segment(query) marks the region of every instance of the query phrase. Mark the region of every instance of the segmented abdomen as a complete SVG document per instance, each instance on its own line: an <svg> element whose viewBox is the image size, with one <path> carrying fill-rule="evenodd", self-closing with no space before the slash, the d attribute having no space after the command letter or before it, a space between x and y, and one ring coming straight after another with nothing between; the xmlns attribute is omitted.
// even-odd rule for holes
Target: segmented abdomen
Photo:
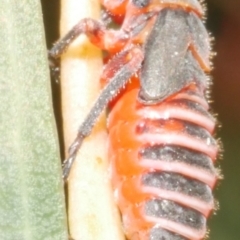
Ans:
<svg viewBox="0 0 240 240"><path fill-rule="evenodd" d="M156 105L143 105L137 101L139 89L137 88L127 92L115 105L109 115L109 136L110 140L109 155L112 166L112 173L113 185L117 200L122 216L124 228L129 239L134 240L198 240L203 239L206 233L206 220L214 206L212 191L217 179L217 172L213 166L218 150L218 145L212 135L215 125L215 120L208 111L208 105L204 97L204 93L197 89L197 85L193 84L175 95Z"/></svg>

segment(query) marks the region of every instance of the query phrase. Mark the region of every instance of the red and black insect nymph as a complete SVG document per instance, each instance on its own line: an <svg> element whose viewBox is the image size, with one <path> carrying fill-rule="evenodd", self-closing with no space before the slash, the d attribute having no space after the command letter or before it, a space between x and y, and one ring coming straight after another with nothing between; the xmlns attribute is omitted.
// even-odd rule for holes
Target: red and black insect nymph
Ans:
<svg viewBox="0 0 240 240"><path fill-rule="evenodd" d="M94 19L83 19L61 40L50 51L50 56L57 58L79 34L86 34L92 43L109 53L110 59L104 68L100 79L105 86L95 104L79 129L78 134L69 151L69 157L64 163L63 176L67 178L72 164L84 138L89 135L99 115L120 92L119 97L111 104L108 123L109 137L109 156L112 168L112 180L117 202L122 215L123 223L127 238L131 240L202 240L206 234L206 220L214 207L214 202L212 191L218 177L214 164L218 151L218 142L212 137L215 125L215 118L207 111L209 107L205 96L209 81L207 74L210 70L210 43L209 36L202 21L204 12L200 3L196 0L101 0L102 4L114 19L122 16L123 20L119 30L106 29L104 25Z"/></svg>

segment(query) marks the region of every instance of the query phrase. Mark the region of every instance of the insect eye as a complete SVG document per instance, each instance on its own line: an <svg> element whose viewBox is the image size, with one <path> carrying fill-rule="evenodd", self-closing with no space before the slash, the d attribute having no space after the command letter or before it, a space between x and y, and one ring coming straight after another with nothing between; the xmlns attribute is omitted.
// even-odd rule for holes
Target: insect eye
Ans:
<svg viewBox="0 0 240 240"><path fill-rule="evenodd" d="M132 2L135 6L140 8L145 7L148 5L149 5L150 0L132 0Z"/></svg>

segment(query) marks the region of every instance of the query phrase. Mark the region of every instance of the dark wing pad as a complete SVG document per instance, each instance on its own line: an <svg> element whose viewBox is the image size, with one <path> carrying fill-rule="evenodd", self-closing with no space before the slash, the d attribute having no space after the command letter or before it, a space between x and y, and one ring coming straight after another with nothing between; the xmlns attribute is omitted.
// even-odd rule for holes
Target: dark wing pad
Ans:
<svg viewBox="0 0 240 240"><path fill-rule="evenodd" d="M189 13L182 10L164 9L159 14L152 31L144 47L145 49L145 57L142 69L140 74L141 88L141 96L145 101L154 102L159 102L171 95L179 91L186 86L193 82L197 83L200 87L204 89L207 83L207 78L197 59L193 57L192 50L194 49L202 60L207 65L209 53L208 35L200 19L193 12ZM193 44L193 48L189 47Z"/></svg>

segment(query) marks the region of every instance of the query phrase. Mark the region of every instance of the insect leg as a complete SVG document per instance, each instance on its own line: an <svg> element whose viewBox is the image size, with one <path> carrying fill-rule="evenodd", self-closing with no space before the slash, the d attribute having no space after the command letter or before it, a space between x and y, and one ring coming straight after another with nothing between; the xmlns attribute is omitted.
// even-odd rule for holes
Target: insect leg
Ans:
<svg viewBox="0 0 240 240"><path fill-rule="evenodd" d="M91 42L95 45L101 49L108 50L122 49L129 39L125 37L122 37L127 35L123 31L119 30L107 30L104 25L100 22L96 20L90 18L86 18L79 21L72 29L49 50L49 58L57 58L61 56L67 49L72 42L81 34L86 34Z"/></svg>
<svg viewBox="0 0 240 240"><path fill-rule="evenodd" d="M141 47L133 46L124 50L116 56L106 65L104 70L102 74L102 78L112 78L109 80L107 80L108 84L104 88L84 121L79 128L77 136L72 144L69 149L69 157L64 161L63 166L63 177L65 181L67 179L72 165L76 157L78 151L83 141L91 132L93 127L99 116L103 110L107 105L118 93L121 88L128 82L129 78L135 74L141 66L144 56Z"/></svg>

